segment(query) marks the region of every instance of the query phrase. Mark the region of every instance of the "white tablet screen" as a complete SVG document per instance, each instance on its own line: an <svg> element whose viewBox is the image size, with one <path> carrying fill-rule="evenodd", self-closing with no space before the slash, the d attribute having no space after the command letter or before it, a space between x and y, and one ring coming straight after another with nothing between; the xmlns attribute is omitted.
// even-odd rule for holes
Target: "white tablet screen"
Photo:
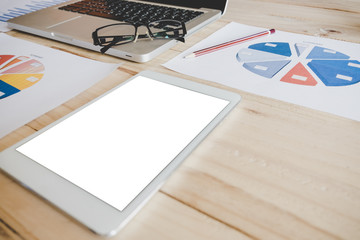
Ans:
<svg viewBox="0 0 360 240"><path fill-rule="evenodd" d="M16 149L18 151L121 211L194 139L226 106L229 102L227 101L147 78L139 76L120 87L31 140Z"/></svg>

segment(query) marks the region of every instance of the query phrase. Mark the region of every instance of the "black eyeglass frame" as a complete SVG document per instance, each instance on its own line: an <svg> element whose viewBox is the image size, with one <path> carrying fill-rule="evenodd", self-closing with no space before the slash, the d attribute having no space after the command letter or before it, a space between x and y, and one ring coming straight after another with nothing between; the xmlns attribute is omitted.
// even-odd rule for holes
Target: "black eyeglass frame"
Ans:
<svg viewBox="0 0 360 240"><path fill-rule="evenodd" d="M125 22L106 25L98 28L92 33L93 45L104 47L100 50L103 54L110 48L114 46L122 45L133 42L138 39L150 38L153 39L174 39L183 42L185 42L184 36L187 34L185 23L183 22L171 19L166 19L162 20L158 20L150 22L146 24L134 24L129 22ZM161 33L172 32L176 33L176 32L181 30L183 34L175 35L167 35L164 37L159 37L153 34L153 33L150 29L150 25L154 23L160 22L165 22L167 21L176 22L182 25L176 29L166 30L161 32L157 32L157 34ZM126 35L102 36L98 37L98 31L105 28L113 26L122 26L120 25L128 26L132 26L136 29L133 35L126 36ZM146 26L147 30L146 34L142 34L138 35L138 28L142 26ZM124 42L120 42L125 37L130 38L130 40ZM112 38L112 41L106 41L105 38ZM104 41L100 41L102 37Z"/></svg>

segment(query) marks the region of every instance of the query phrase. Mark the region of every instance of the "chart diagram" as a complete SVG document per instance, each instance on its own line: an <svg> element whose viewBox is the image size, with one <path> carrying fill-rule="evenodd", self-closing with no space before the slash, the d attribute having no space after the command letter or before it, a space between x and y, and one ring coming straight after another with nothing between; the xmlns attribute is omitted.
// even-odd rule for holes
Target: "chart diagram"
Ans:
<svg viewBox="0 0 360 240"><path fill-rule="evenodd" d="M37 60L26 56L4 55L0 55L0 100L10 96L30 87L39 81L40 81L44 74L44 65Z"/></svg>
<svg viewBox="0 0 360 240"><path fill-rule="evenodd" d="M320 82L327 86L345 86L355 84L360 82L360 62L351 58L347 55L332 49L303 43L297 43L290 47L290 44L286 42L264 42L251 45L246 48L241 49L236 56L237 60L241 63L244 68L253 73L263 77L271 79L275 76L280 76L280 81L293 84L312 86L316 86ZM290 63L291 68L284 69Z"/></svg>

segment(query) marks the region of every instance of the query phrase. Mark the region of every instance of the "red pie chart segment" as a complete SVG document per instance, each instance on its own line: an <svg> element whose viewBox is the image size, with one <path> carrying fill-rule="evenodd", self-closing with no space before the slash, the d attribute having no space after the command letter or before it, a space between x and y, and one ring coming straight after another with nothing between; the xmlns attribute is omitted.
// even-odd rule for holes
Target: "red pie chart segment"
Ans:
<svg viewBox="0 0 360 240"><path fill-rule="evenodd" d="M299 63L294 67L283 77L282 77L280 81L296 84L302 85L313 86L317 85L317 82L312 75L308 71L301 63Z"/></svg>
<svg viewBox="0 0 360 240"><path fill-rule="evenodd" d="M29 57L22 56L18 57L17 57L13 59L9 62L0 68L3 69L7 68L13 65L15 65L21 62L23 62L29 59ZM0 56L1 57L4 55Z"/></svg>
<svg viewBox="0 0 360 240"><path fill-rule="evenodd" d="M0 55L0 65L4 64L6 62L15 56L13 55Z"/></svg>
<svg viewBox="0 0 360 240"><path fill-rule="evenodd" d="M0 55L0 100L8 97L21 91L31 87L42 79L44 72L45 68L43 64L39 61L30 57L25 56L5 55Z"/></svg>

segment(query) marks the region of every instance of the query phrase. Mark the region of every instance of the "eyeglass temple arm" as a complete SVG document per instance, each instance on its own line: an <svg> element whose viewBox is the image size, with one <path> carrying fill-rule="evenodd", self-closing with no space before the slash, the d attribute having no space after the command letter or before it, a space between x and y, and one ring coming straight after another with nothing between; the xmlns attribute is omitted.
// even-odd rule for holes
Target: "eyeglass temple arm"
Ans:
<svg viewBox="0 0 360 240"><path fill-rule="evenodd" d="M109 49L112 47L122 39L122 37L114 37L114 39L107 45L100 49L101 53L103 53L103 54Z"/></svg>
<svg viewBox="0 0 360 240"><path fill-rule="evenodd" d="M100 45L100 43L98 39L97 33L95 30L92 34L93 44L96 45Z"/></svg>
<svg viewBox="0 0 360 240"><path fill-rule="evenodd" d="M137 39L149 38L153 39L150 35L146 34L142 34L140 35L139 36L138 34ZM183 37L177 37L173 38L173 39L183 42L185 42L185 38ZM134 42L136 42L135 40Z"/></svg>

